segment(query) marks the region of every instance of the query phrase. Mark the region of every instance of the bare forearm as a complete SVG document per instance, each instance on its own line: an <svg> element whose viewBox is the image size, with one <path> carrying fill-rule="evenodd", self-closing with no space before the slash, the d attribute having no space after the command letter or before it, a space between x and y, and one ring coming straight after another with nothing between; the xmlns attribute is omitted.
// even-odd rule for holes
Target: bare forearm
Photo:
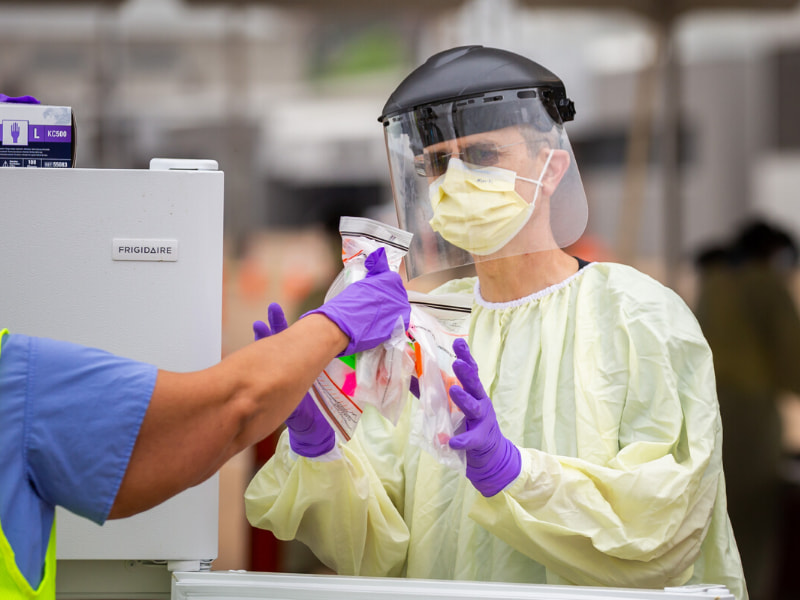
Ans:
<svg viewBox="0 0 800 600"><path fill-rule="evenodd" d="M187 488L200 483L217 471L230 457L273 432L288 416L324 366L346 347L348 340L338 327L322 315L310 315L283 332L251 344L227 357L218 364L206 370L189 373L159 372L153 395L110 517L117 518L131 515L156 505Z"/></svg>

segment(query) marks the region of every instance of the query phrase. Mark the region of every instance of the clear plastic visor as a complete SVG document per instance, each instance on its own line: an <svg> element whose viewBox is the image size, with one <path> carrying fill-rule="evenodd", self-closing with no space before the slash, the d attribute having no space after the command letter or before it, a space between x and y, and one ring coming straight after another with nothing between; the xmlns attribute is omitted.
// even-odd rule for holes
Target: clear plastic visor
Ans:
<svg viewBox="0 0 800 600"><path fill-rule="evenodd" d="M587 220L587 202L571 146L562 125L555 121L535 90L508 90L476 98L426 106L390 117L384 123L393 192L400 227L415 234L405 262L409 279L474 263L569 246L583 234Z"/></svg>

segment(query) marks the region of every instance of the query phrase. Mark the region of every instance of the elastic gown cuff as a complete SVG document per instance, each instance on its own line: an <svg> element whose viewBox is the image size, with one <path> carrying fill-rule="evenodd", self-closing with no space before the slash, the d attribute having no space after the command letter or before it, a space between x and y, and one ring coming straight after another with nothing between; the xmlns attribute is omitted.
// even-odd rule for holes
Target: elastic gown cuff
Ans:
<svg viewBox="0 0 800 600"><path fill-rule="evenodd" d="M520 471L516 478L500 491L514 496L524 491L528 477L528 474L532 472L533 466L533 461L529 452L523 450L517 447L519 451L521 463Z"/></svg>

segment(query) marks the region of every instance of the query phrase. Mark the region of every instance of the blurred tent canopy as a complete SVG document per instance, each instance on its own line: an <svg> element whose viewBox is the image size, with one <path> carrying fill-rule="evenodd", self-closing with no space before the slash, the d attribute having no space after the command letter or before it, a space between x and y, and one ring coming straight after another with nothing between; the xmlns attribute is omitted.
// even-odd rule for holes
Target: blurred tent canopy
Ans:
<svg viewBox="0 0 800 600"><path fill-rule="evenodd" d="M722 9L782 9L794 7L798 0L516 0L520 5L529 8L594 9L623 9L657 20L669 19L691 11ZM187 5L223 6L228 5L234 6L261 5L293 9L327 11L340 13L346 11L361 11L368 12L378 10L390 12L401 10L420 10L439 11L456 8L466 3L466 0L391 0L296 0L181 0ZM93 7L123 5L127 0L36 0L35 5L39 6L56 5L60 7L74 6ZM0 4L20 4L19 0L0 0Z"/></svg>
<svg viewBox="0 0 800 600"><path fill-rule="evenodd" d="M678 150L681 86L678 50L674 43L673 34L678 18L694 13L728 10L773 11L795 8L800 0L513 0L520 8L562 10L613 10L626 11L644 18L651 25L657 45L657 54L652 64L640 72L628 139L621 216L617 238L617 257L624 262L632 260L640 230L639 223L644 184L647 177L647 154L653 139L652 126L656 121L656 88L662 88L663 107L659 124L661 131L661 162L665 251L665 284L674 286L682 252L683 216ZM390 17L397 14L406 13L435 17L468 4L468 0L180 0L186 7L225 7L241 9L253 6L269 7L324 16L328 15L379 14ZM123 6L126 0L37 0L27 5L110 9ZM19 4L21 0L0 0L0 5Z"/></svg>
<svg viewBox="0 0 800 600"><path fill-rule="evenodd" d="M642 200L648 167L646 158L652 141L652 126L655 121L656 91L660 83L662 89L663 109L660 121L661 135L661 167L663 179L663 227L665 242L664 278L667 285L675 286L682 252L683 217L678 149L681 92L678 50L673 42L674 27L678 18L693 13L721 10L777 10L794 8L799 0L513 0L521 7L531 9L553 9L618 10L627 11L646 19L651 26L657 43L657 55L652 64L640 72L634 112L631 117L625 172L625 187L622 200L623 204L617 237L617 255L622 262L632 261L641 229L639 221L642 210ZM218 5L245 6L255 4L324 14L383 13L389 15L404 12L427 13L432 16L465 5L468 0L340 0L325 0L182 0L189 5Z"/></svg>
<svg viewBox="0 0 800 600"><path fill-rule="evenodd" d="M729 9L772 9L789 8L797 5L797 0L517 0L520 5L528 8L593 9L625 9L657 20L668 19L694 10ZM251 4L270 5L276 7L339 12L348 11L362 11L433 10L437 11L455 8L466 3L466 0L404 0L400 2L393 0L338 0L334 2L327 0L182 0L189 5L244 5Z"/></svg>
<svg viewBox="0 0 800 600"><path fill-rule="evenodd" d="M690 12L716 10L773 10L794 8L800 0L515 0L519 6L526 8L606 10L611 9L629 11L649 19L657 24L670 24L675 18ZM381 12L389 15L400 12L427 12L432 15L455 9L467 4L468 0L361 0L180 0L186 7L227 7L267 6L289 10L310 11L317 13L370 13ZM114 8L125 4L130 0L37 0L27 5L39 7ZM0 5L19 5L21 0L0 0Z"/></svg>
<svg viewBox="0 0 800 600"><path fill-rule="evenodd" d="M654 19L668 18L697 10L732 9L777 9L794 7L799 0L516 0L520 5L529 8L550 8L619 9L628 10ZM433 10L437 11L455 8L465 4L467 0L392 0L314 0L181 0L188 6L236 6L259 5L298 9L340 12L347 11L363 11L382 10L392 12L400 9L409 10ZM125 4L127 0L36 0L35 6L86 7L117 6ZM20 0L0 0L0 4L20 4Z"/></svg>

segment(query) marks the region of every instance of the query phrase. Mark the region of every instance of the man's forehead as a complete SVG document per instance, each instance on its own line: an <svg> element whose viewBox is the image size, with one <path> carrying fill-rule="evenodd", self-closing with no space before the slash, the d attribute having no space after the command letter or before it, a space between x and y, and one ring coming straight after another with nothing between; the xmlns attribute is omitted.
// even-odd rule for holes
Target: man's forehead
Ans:
<svg viewBox="0 0 800 600"><path fill-rule="evenodd" d="M456 147L462 147L484 143L491 143L501 145L524 140L523 136L517 127L509 127L501 129L483 132L442 141L425 147L426 152L450 149Z"/></svg>

